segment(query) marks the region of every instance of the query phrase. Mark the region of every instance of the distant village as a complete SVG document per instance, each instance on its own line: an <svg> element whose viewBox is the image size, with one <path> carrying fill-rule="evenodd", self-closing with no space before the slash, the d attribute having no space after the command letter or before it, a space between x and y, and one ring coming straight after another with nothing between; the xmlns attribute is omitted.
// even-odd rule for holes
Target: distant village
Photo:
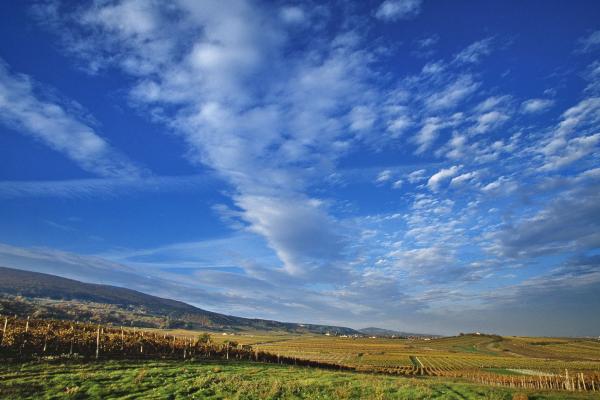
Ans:
<svg viewBox="0 0 600 400"><path fill-rule="evenodd" d="M341 338L347 338L356 339L360 338L379 339L383 338L387 339L422 340L426 341L442 337L438 335L407 335L393 334L389 335L383 334L378 335L356 334L350 335L342 334L338 334L334 332L326 332L323 336L333 336Z"/></svg>

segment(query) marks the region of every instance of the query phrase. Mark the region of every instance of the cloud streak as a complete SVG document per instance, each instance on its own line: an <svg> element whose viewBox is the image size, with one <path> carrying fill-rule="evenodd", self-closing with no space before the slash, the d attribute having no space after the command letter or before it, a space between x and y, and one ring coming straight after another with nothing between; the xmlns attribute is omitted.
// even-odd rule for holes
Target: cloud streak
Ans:
<svg viewBox="0 0 600 400"><path fill-rule="evenodd" d="M0 198L13 199L29 197L86 198L105 197L114 197L138 193L165 192L174 192L202 190L209 186L214 185L215 178L207 176L150 176L143 179L123 178L101 178L54 181L50 180L40 181L0 181Z"/></svg>
<svg viewBox="0 0 600 400"><path fill-rule="evenodd" d="M124 177L135 178L144 174L144 170L129 160L117 151L78 116L71 114L62 106L56 102L41 99L36 95L33 82L28 76L11 72L6 64L0 59L0 121L20 133L25 134L41 142L47 146L63 154L73 161L82 169L93 174L105 177Z"/></svg>

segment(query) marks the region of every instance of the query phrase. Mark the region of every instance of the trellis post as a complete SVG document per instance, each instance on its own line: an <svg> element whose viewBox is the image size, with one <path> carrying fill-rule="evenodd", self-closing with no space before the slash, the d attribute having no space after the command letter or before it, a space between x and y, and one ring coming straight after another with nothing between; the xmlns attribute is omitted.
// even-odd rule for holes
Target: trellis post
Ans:
<svg viewBox="0 0 600 400"><path fill-rule="evenodd" d="M44 339L43 353L45 353L47 348L47 340L50 329L50 322L49 324L48 322L47 327L45 334Z"/></svg>
<svg viewBox="0 0 600 400"><path fill-rule="evenodd" d="M96 345L96 349L95 358L97 359L99 358L99 354L100 338L100 326L99 324L97 330Z"/></svg>
<svg viewBox="0 0 600 400"><path fill-rule="evenodd" d="M8 317L5 317L4 325L3 328L2 337L0 339L0 346L2 345L4 338L6 335L7 325L8 321Z"/></svg>
<svg viewBox="0 0 600 400"><path fill-rule="evenodd" d="M70 345L69 356L72 356L73 352L73 346L75 334L74 331L74 326L75 325L71 324L71 334Z"/></svg>

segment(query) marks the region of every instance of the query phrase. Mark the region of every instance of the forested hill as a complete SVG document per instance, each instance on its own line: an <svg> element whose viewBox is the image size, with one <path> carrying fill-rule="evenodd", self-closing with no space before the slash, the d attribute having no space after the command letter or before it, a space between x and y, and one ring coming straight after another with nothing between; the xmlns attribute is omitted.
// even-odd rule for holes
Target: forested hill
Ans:
<svg viewBox="0 0 600 400"><path fill-rule="evenodd" d="M179 301L157 297L133 290L115 286L86 283L53 275L10 268L0 267L0 314L34 314L40 317L81 320L99 322L162 328L180 328L239 331L244 330L273 330L277 331L343 334L357 334L358 332L349 328L323 325L288 323L269 320L244 318L207 311Z"/></svg>

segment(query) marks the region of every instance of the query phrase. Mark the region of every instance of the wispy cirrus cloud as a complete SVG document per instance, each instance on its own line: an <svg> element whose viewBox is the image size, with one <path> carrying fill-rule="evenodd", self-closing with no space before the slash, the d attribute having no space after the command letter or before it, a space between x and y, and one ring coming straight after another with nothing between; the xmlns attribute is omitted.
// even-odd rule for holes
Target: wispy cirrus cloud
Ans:
<svg viewBox="0 0 600 400"><path fill-rule="evenodd" d="M453 61L456 63L477 63L484 57L491 53L492 49L493 38L487 38L473 43L464 49L459 52L455 57Z"/></svg>
<svg viewBox="0 0 600 400"><path fill-rule="evenodd" d="M150 192L172 192L206 190L208 186L214 185L215 178L205 175L197 176L149 176L142 179L129 177L123 178L100 178L65 180L23 181L0 181L0 198L10 199L30 197L84 198L111 197Z"/></svg>
<svg viewBox="0 0 600 400"><path fill-rule="evenodd" d="M144 169L128 159L110 145L108 141L99 136L89 124L79 116L70 112L58 102L41 98L36 92L34 83L31 78L25 75L11 72L7 64L0 60L0 121L20 133L25 134L39 141L69 158L85 171L104 177L126 177L133 178L141 176L145 173Z"/></svg>
<svg viewBox="0 0 600 400"><path fill-rule="evenodd" d="M586 36L579 39L579 47L577 50L578 52L585 53L592 51L600 47L600 31L597 30Z"/></svg>

